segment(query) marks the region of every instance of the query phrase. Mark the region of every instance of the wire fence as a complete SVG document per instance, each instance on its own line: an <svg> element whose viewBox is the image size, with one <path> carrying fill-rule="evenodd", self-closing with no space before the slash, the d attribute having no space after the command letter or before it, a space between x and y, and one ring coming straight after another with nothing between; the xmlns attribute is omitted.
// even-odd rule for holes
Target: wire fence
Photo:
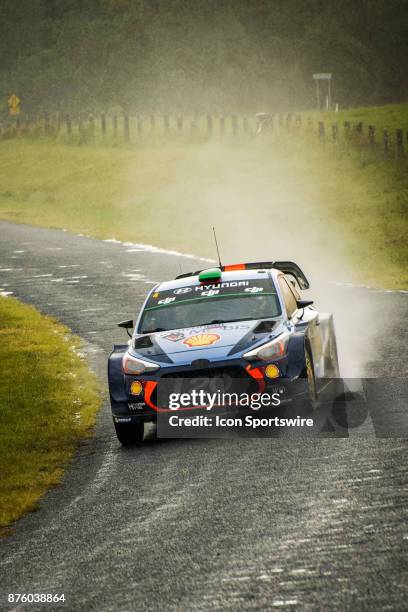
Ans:
<svg viewBox="0 0 408 612"><path fill-rule="evenodd" d="M98 115L74 116L59 113L55 114L46 113L34 119L22 116L0 125L0 139L4 140L23 137L45 138L78 144L88 144L97 143L135 145L155 141L182 139L189 141L203 141L242 137L249 138L285 133L292 137L301 136L316 140L321 143L330 143L359 150L364 150L390 158L398 159L405 158L408 150L408 132L401 128L392 131L387 128L378 128L374 125L365 125L361 122L329 122L301 114L283 113L273 115L262 113L250 116L226 115L181 116L159 115L140 116L102 113Z"/></svg>

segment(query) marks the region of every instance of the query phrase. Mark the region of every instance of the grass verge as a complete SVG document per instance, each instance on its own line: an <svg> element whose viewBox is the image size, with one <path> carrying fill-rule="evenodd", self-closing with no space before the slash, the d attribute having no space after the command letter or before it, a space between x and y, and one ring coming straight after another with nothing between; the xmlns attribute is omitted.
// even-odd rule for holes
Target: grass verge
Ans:
<svg viewBox="0 0 408 612"><path fill-rule="evenodd" d="M105 239L112 238L190 252L203 256L215 256L210 226L216 226L225 261L263 259L296 259L311 274L328 275L339 280L365 283L386 288L407 288L408 178L407 159L387 160L366 150L318 145L315 133L305 139L279 131L270 137L254 139L226 138L224 142L192 143L172 141L128 147L78 146L48 141L14 140L0 142L0 218L30 224L64 229Z"/></svg>
<svg viewBox="0 0 408 612"><path fill-rule="evenodd" d="M80 339L72 335L67 328L50 318L43 316L33 307L22 304L10 297L0 297L0 510L0 535L7 533L7 527L24 513L36 509L40 498L48 488L60 482L64 469L80 439L88 435L100 403L96 379L79 353L81 345Z"/></svg>

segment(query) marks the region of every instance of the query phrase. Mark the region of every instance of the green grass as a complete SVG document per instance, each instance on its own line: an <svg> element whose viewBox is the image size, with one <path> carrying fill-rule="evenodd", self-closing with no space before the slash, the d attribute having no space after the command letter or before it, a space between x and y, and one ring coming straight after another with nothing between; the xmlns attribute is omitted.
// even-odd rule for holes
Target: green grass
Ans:
<svg viewBox="0 0 408 612"><path fill-rule="evenodd" d="M0 218L37 225L60 228L97 237L147 243L204 256L215 256L210 227L216 225L223 258L227 261L279 258L297 259L309 273L393 288L407 288L407 209L408 177L406 161L385 160L379 155L343 147L319 146L314 133L302 139L281 130L270 137L250 139L227 137L222 141L188 143L170 139L126 147L97 145L78 146L43 140L16 139L0 142ZM386 112L378 109L379 116Z"/></svg>
<svg viewBox="0 0 408 612"><path fill-rule="evenodd" d="M67 328L42 315L32 307L22 304L10 297L0 297L0 510L0 535L7 532L7 527L24 513L36 509L40 498L48 488L60 482L63 472L79 440L88 435L100 402L96 380L78 353L82 343Z"/></svg>

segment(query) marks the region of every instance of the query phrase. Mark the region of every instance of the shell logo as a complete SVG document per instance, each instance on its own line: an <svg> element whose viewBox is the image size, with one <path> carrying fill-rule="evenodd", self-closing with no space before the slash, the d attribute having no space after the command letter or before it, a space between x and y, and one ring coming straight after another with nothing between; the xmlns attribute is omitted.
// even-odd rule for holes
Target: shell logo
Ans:
<svg viewBox="0 0 408 612"><path fill-rule="evenodd" d="M183 343L190 347L190 348L195 347L208 346L213 344L217 342L220 338L219 334L211 333L203 333L205 334L200 334L192 336L184 340Z"/></svg>

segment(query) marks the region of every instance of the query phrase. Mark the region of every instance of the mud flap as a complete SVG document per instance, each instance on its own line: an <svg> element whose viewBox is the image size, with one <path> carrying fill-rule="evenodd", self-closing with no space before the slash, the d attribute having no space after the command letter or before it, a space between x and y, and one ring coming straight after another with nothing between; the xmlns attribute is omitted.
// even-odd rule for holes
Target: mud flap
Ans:
<svg viewBox="0 0 408 612"><path fill-rule="evenodd" d="M125 389L124 378L122 368L122 360L123 356L128 349L128 345L114 345L114 348L108 359L108 377L109 391L112 404L116 403L127 403L127 396Z"/></svg>

